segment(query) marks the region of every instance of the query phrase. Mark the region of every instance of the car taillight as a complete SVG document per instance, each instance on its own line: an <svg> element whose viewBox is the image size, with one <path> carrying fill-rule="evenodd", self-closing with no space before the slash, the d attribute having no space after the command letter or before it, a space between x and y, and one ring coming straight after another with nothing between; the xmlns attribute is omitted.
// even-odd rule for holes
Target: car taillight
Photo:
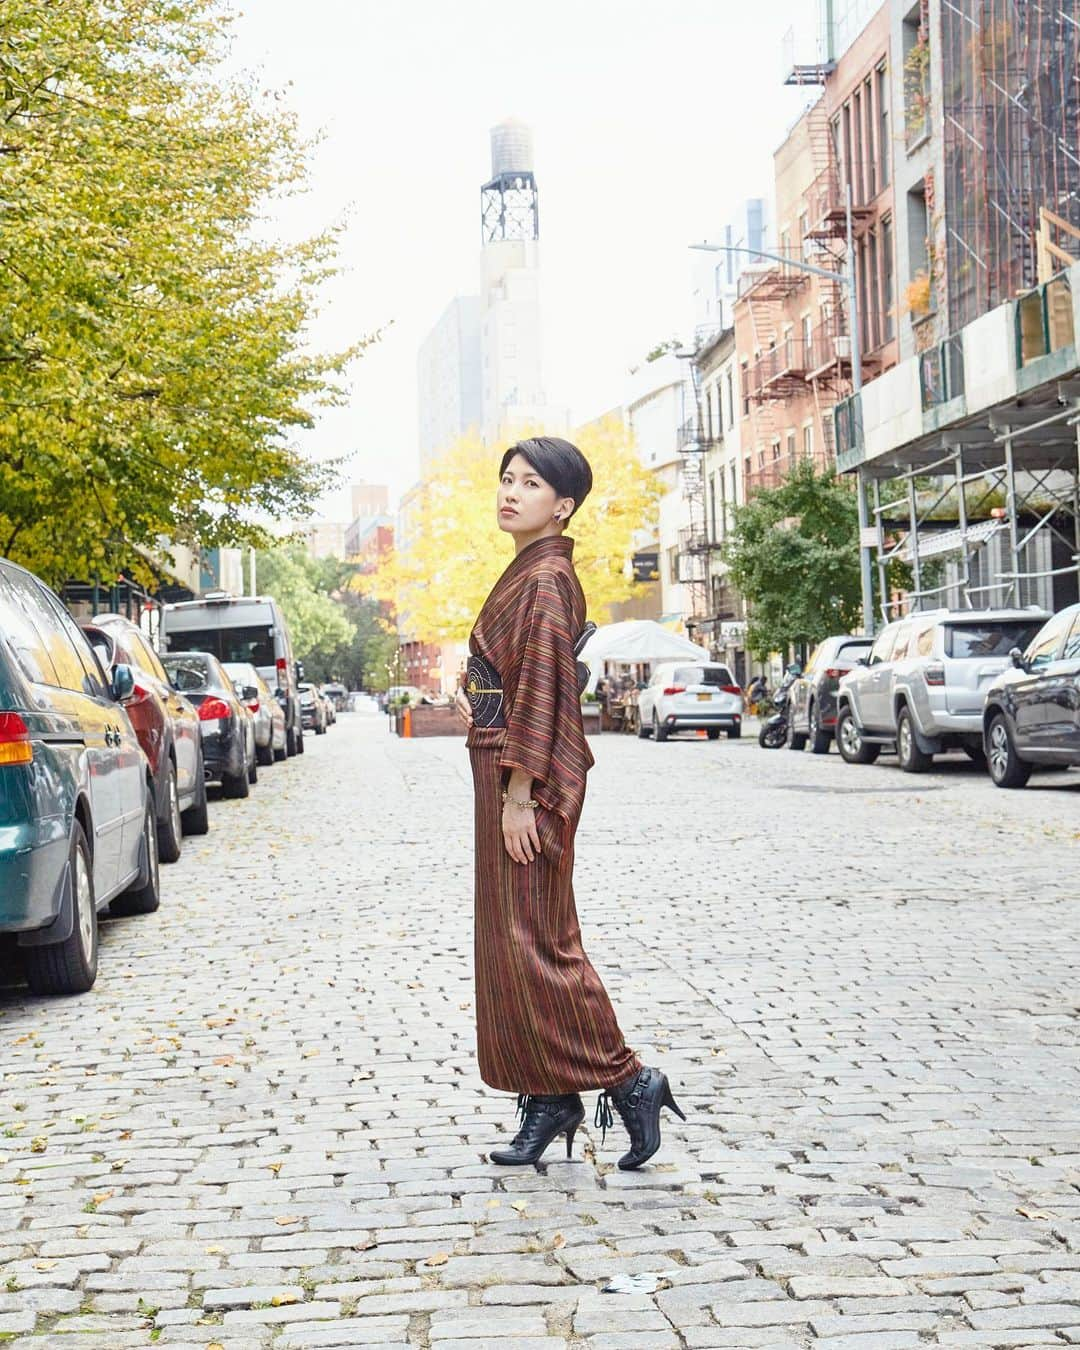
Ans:
<svg viewBox="0 0 1080 1350"><path fill-rule="evenodd" d="M252 713L257 714L260 708L260 704L259 700L255 700L248 703L247 706Z"/></svg>
<svg viewBox="0 0 1080 1350"><path fill-rule="evenodd" d="M928 686L945 686L945 667L941 664L931 664L926 667L924 671L924 677L925 681Z"/></svg>
<svg viewBox="0 0 1080 1350"><path fill-rule="evenodd" d="M680 693L685 691L686 686L676 686L674 685L663 688L663 696L668 696Z"/></svg>
<svg viewBox="0 0 1080 1350"><path fill-rule="evenodd" d="M137 682L133 686L132 694L127 701L128 705L137 704L148 700L151 696L150 690Z"/></svg>
<svg viewBox="0 0 1080 1350"><path fill-rule="evenodd" d="M198 713L201 721L229 719L232 715L232 711L227 703L217 697L211 697L204 700L199 706Z"/></svg>
<svg viewBox="0 0 1080 1350"><path fill-rule="evenodd" d="M9 765L27 764L32 762L33 752L28 729L24 721L17 713L0 713L0 766Z"/></svg>
<svg viewBox="0 0 1080 1350"><path fill-rule="evenodd" d="M826 678L838 679L847 672L842 668L827 668L824 672Z"/></svg>
<svg viewBox="0 0 1080 1350"><path fill-rule="evenodd" d="M743 693L740 687L736 685L722 685L720 688L720 692L727 694L739 696Z"/></svg>
<svg viewBox="0 0 1080 1350"><path fill-rule="evenodd" d="M285 658L277 658L275 665L278 682L281 687L285 687L287 683L287 662Z"/></svg>

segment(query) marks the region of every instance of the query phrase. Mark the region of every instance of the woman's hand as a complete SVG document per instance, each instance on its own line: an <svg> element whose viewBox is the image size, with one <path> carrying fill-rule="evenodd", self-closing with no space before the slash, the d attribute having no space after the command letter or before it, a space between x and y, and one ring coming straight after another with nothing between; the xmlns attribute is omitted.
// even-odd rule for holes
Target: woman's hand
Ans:
<svg viewBox="0 0 1080 1350"><path fill-rule="evenodd" d="M529 864L541 850L536 825L534 808L515 806L508 800L503 804L502 823L504 842L507 851L514 861L523 864ZM511 789L510 796L517 796ZM526 796L518 800L527 800Z"/></svg>
<svg viewBox="0 0 1080 1350"><path fill-rule="evenodd" d="M455 695L454 704L456 710L459 716L465 724L467 728L471 728L473 724L473 715L471 705L463 689L459 687Z"/></svg>

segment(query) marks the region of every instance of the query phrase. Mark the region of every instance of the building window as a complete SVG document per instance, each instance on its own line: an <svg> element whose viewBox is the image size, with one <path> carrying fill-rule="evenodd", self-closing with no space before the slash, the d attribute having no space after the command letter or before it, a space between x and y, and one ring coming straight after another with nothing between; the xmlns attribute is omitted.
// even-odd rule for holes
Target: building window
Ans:
<svg viewBox="0 0 1080 1350"><path fill-rule="evenodd" d="M743 361L740 366L742 398L742 416L745 418L749 416L750 410L749 383L748 362Z"/></svg>
<svg viewBox="0 0 1080 1350"><path fill-rule="evenodd" d="M871 349L880 345L880 301L878 243L876 231L870 231L867 242L867 264L870 292L870 306L869 321Z"/></svg>
<svg viewBox="0 0 1080 1350"><path fill-rule="evenodd" d="M853 199L856 204L863 204L865 200L864 174L863 115L861 92L856 90L852 97L849 123L852 129L850 177L853 185Z"/></svg>
<svg viewBox="0 0 1080 1350"><path fill-rule="evenodd" d="M886 341L890 340L895 336L894 293L895 282L894 278L893 237L892 220L890 216L884 218L881 225L882 281L882 319L884 336Z"/></svg>
<svg viewBox="0 0 1080 1350"><path fill-rule="evenodd" d="M788 470L793 472L796 467L797 440L795 431L789 431L787 434L787 454Z"/></svg>
<svg viewBox="0 0 1080 1350"><path fill-rule="evenodd" d="M891 178L891 156L892 150L890 137L888 76L887 65L879 66L876 73L878 116L880 177L882 190L888 186Z"/></svg>
<svg viewBox="0 0 1080 1350"><path fill-rule="evenodd" d="M809 461L813 459L813 427L810 422L803 427L803 456L805 460Z"/></svg>

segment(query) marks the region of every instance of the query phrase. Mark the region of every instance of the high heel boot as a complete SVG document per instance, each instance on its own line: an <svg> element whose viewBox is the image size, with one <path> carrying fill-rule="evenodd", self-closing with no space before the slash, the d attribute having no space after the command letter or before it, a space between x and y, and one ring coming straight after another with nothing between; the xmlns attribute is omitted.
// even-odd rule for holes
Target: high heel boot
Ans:
<svg viewBox="0 0 1080 1350"><path fill-rule="evenodd" d="M571 1158L573 1138L577 1128L585 1119L585 1111L579 1093L542 1095L519 1094L517 1110L522 1120L521 1128L508 1147L489 1151L488 1160L501 1165L522 1165L536 1163L555 1137L565 1133L567 1142L566 1158Z"/></svg>
<svg viewBox="0 0 1080 1350"><path fill-rule="evenodd" d="M632 1170L638 1168L658 1151L661 1141L659 1120L662 1107L670 1107L684 1122L687 1118L673 1097L666 1075L658 1069L646 1066L622 1083L601 1093L596 1106L595 1126L602 1129L602 1143L606 1137L606 1129L613 1124L611 1104L615 1106L630 1136L630 1150L617 1161L620 1170Z"/></svg>

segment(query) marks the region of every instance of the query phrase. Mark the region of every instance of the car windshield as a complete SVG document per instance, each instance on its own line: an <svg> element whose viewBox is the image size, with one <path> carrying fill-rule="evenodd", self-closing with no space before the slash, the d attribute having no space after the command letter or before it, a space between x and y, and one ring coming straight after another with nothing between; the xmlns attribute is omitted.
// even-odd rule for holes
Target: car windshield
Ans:
<svg viewBox="0 0 1080 1350"><path fill-rule="evenodd" d="M945 652L947 657L956 659L971 658L1006 657L1013 647L1025 648L1045 622L1041 617L1030 620L1016 619L1012 620L968 622L945 625Z"/></svg>
<svg viewBox="0 0 1080 1350"><path fill-rule="evenodd" d="M246 663L223 663L226 672L232 680L245 686L253 686L257 688L262 681L254 667Z"/></svg>
<svg viewBox="0 0 1080 1350"><path fill-rule="evenodd" d="M865 641L841 644L837 651L837 658L854 662L858 660L860 656L864 656L870 651L872 643Z"/></svg>
<svg viewBox="0 0 1080 1350"><path fill-rule="evenodd" d="M727 668L720 666L686 666L676 670L674 674L674 683L685 685L731 686L734 682Z"/></svg>
<svg viewBox="0 0 1080 1350"><path fill-rule="evenodd" d="M217 685L211 675L210 663L205 657L195 654L180 656L163 656L163 663L173 687L182 693L203 692Z"/></svg>
<svg viewBox="0 0 1080 1350"><path fill-rule="evenodd" d="M168 633L166 640L171 648L183 650L189 649L210 652L222 662L253 665L257 667L271 667L275 665L275 656L273 630L267 626L219 628L181 630Z"/></svg>

